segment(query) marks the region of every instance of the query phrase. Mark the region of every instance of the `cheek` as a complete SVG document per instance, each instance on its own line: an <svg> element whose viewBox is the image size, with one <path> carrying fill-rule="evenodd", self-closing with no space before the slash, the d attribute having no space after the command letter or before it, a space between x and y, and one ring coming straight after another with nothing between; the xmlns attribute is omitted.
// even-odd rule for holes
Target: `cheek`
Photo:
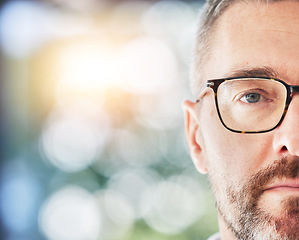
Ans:
<svg viewBox="0 0 299 240"><path fill-rule="evenodd" d="M273 138L271 133L257 134L247 134L233 133L225 128L220 121L212 96L209 97L202 107L202 114L200 114L200 128L202 143L203 156L208 167L208 171L212 171L221 178L230 179L231 182L235 182L239 184L246 180L250 176L262 168L266 166L272 161L276 160L274 157L272 144Z"/></svg>
<svg viewBox="0 0 299 240"><path fill-rule="evenodd" d="M209 171L212 171L220 177L229 180L230 184L242 185L249 177L257 172L262 168L268 165L270 161L273 161L277 159L271 158L272 148L271 138L264 135L249 135L234 133L228 131L222 126L223 130L219 129L210 135L211 137L205 141L206 151L205 153L208 160Z"/></svg>

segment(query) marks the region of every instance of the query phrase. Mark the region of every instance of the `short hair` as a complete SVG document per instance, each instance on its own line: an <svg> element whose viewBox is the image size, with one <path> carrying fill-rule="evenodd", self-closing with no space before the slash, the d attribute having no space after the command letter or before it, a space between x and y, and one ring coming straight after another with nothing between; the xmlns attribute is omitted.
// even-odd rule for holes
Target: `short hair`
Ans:
<svg viewBox="0 0 299 240"><path fill-rule="evenodd" d="M253 2L258 3L272 3L276 2L287 1L288 0L207 0L200 15L199 21L197 27L197 31L191 64L190 74L191 82L191 89L193 94L197 94L200 89L202 80L201 77L201 72L204 66L204 64L208 59L209 55L213 46L213 32L217 28L215 27L217 20L227 8L238 2L249 3ZM299 1L299 0L292 0L295 1Z"/></svg>

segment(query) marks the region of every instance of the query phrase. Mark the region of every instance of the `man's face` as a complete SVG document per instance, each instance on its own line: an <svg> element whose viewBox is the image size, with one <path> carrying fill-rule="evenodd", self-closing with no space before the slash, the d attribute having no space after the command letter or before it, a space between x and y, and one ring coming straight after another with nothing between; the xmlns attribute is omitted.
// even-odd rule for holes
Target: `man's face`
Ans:
<svg viewBox="0 0 299 240"><path fill-rule="evenodd" d="M299 93L294 94L286 116L281 125L271 132L258 134L243 134L231 132L223 127L217 114L213 91L209 88L200 103L185 102L186 122L186 131L191 154L194 162L198 170L203 173L208 173L215 194L219 215L220 229L224 239L232 239L236 237L240 239L299 239ZM228 8L217 22L211 56L205 64L204 70L201 74L204 80L243 75L262 76L267 75L263 69L275 72L275 76L266 76L278 78L291 85L299 85L299 2L282 1L277 3L263 4L236 4Z"/></svg>

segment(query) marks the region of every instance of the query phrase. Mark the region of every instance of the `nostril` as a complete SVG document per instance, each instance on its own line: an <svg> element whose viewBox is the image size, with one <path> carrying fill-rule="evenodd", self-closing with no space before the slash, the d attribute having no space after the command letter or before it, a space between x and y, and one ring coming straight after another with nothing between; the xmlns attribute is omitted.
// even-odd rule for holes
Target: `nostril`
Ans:
<svg viewBox="0 0 299 240"><path fill-rule="evenodd" d="M284 145L281 149L282 152L288 151L287 147L285 146Z"/></svg>

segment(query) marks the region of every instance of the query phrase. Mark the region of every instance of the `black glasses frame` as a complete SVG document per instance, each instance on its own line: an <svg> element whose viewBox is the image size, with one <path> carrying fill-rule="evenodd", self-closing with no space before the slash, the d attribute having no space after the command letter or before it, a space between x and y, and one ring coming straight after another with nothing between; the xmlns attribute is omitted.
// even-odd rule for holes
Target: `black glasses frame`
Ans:
<svg viewBox="0 0 299 240"><path fill-rule="evenodd" d="M216 107L219 118L224 127L229 130L236 133L251 134L270 132L276 128L281 124L284 119L288 109L290 102L291 102L293 93L299 92L299 85L289 85L283 81L279 79L264 77L231 77L233 78L228 78L218 79L208 80L200 93L198 98L197 98L196 102L199 102L200 100L204 95L204 90L207 88L212 88L214 92ZM279 122L273 127L267 130L257 131L241 131L232 129L227 126L224 122L221 116L218 103L217 96L217 92L220 85L224 82L232 80L237 80L240 79L244 79L248 80L253 79L257 80L259 79L264 80L275 81L281 83L286 89L287 94L286 99L284 111Z"/></svg>

